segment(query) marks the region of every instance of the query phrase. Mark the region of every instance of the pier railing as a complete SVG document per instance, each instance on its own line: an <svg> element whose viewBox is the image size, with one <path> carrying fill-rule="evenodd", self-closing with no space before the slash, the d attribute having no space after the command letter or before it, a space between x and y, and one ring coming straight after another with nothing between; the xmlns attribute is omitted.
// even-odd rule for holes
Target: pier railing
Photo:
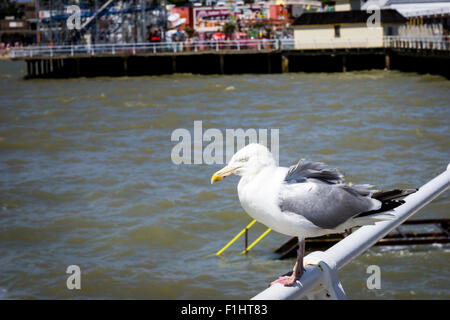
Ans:
<svg viewBox="0 0 450 320"><path fill-rule="evenodd" d="M311 50L318 49L322 50L368 48L385 48L427 50L450 50L450 36L413 37L409 36L387 36L376 41L368 38L328 39L296 39L271 39L194 41L176 42L135 43L117 44L94 44L51 46L32 46L11 49L10 54L11 58L53 57L113 55L160 54L206 52L245 51L257 52L262 51L266 52L282 50Z"/></svg>
<svg viewBox="0 0 450 320"><path fill-rule="evenodd" d="M450 36L441 36L425 36L421 37L417 36L388 36L384 37L384 46L387 48L405 49L428 50L450 50Z"/></svg>
<svg viewBox="0 0 450 320"><path fill-rule="evenodd" d="M417 9L410 11L402 11L402 15L407 18L416 17L424 17L428 16L429 17L436 16L445 15L450 13L450 8L448 7L439 7L441 8L427 9Z"/></svg>
<svg viewBox="0 0 450 320"><path fill-rule="evenodd" d="M70 45L54 46L31 46L20 48L16 48L11 51L11 58L27 57L58 56L75 56L86 55L90 56L101 55L124 55L168 53L191 52L206 52L231 51L273 51L287 49L293 49L294 43L292 39L256 39L252 40L223 40L172 42L137 43L115 44Z"/></svg>
<svg viewBox="0 0 450 320"><path fill-rule="evenodd" d="M346 49L391 48L406 49L427 50L450 50L450 36L445 36L387 36L383 37L362 37L340 38L320 37L312 39L307 39L299 38L295 40L295 49L300 50L325 50Z"/></svg>
<svg viewBox="0 0 450 320"><path fill-rule="evenodd" d="M254 297L255 300L274 300L299 299L306 297L313 299L346 299L346 295L340 283L337 275L337 271L356 258L397 227L419 210L448 189L450 182L450 163L447 170L424 185L416 192L408 196L404 200L406 202L392 211L396 218L392 220L379 222L374 225L363 226L326 251L325 252L317 251L307 255L304 259L306 271L293 287L286 287L280 284L276 284L263 291Z"/></svg>

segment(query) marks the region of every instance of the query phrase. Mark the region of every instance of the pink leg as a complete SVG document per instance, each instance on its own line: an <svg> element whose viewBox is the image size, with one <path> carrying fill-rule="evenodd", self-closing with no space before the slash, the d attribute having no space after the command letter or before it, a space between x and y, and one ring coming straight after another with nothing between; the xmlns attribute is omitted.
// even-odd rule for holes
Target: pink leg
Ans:
<svg viewBox="0 0 450 320"><path fill-rule="evenodd" d="M345 230L343 234L344 238L345 238L351 234L351 229L345 229Z"/></svg>
<svg viewBox="0 0 450 320"><path fill-rule="evenodd" d="M278 284L276 283L282 284L286 286L293 286L298 279L300 279L304 272L303 260L305 248L305 244L304 239L299 238L299 247L297 253L297 260L292 272L290 272L280 277L276 280L271 283L271 285Z"/></svg>

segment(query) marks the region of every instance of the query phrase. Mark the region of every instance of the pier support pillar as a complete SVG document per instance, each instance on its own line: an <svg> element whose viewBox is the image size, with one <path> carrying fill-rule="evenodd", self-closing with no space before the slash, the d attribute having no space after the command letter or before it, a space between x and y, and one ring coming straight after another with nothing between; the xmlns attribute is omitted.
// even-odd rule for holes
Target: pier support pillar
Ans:
<svg viewBox="0 0 450 320"><path fill-rule="evenodd" d="M267 55L267 73L270 74L272 73L271 60L271 55L269 52Z"/></svg>
<svg viewBox="0 0 450 320"><path fill-rule="evenodd" d="M176 55L173 55L172 58L172 73L176 73Z"/></svg>
<svg viewBox="0 0 450 320"><path fill-rule="evenodd" d="M37 60L37 64L38 66L37 71L37 75L40 76L42 75L42 68L41 63L42 65L42 60Z"/></svg>
<svg viewBox="0 0 450 320"><path fill-rule="evenodd" d="M60 75L62 75L61 70L59 63L59 59L56 59L54 62L55 66L54 67L55 71L56 69L58 73Z"/></svg>
<svg viewBox="0 0 450 320"><path fill-rule="evenodd" d="M344 55L342 57L342 72L347 72L347 57L348 56Z"/></svg>
<svg viewBox="0 0 450 320"><path fill-rule="evenodd" d="M27 76L30 77L31 76L30 71L31 67L30 69L30 61L27 60L26 62L27 66Z"/></svg>
<svg viewBox="0 0 450 320"><path fill-rule="evenodd" d="M391 65L390 56L391 55L387 54L385 56L385 69L387 70L391 70Z"/></svg>
<svg viewBox="0 0 450 320"><path fill-rule="evenodd" d="M56 72L55 61L57 60L52 59L51 61L51 65L52 73L55 74Z"/></svg>
<svg viewBox="0 0 450 320"><path fill-rule="evenodd" d="M220 74L224 74L224 55L222 54L219 55L220 70Z"/></svg>
<svg viewBox="0 0 450 320"><path fill-rule="evenodd" d="M128 74L128 58L125 57L123 60L123 66L124 76L127 76Z"/></svg>
<svg viewBox="0 0 450 320"><path fill-rule="evenodd" d="M57 71L57 69L56 60L54 59L52 59L52 70L53 74L57 74L58 69Z"/></svg>
<svg viewBox="0 0 450 320"><path fill-rule="evenodd" d="M76 67L75 74L76 72L76 77L80 77L80 59L75 59L76 63Z"/></svg>
<svg viewBox="0 0 450 320"><path fill-rule="evenodd" d="M281 72L284 73L288 73L289 71L289 60L286 56L282 55L281 58Z"/></svg>
<svg viewBox="0 0 450 320"><path fill-rule="evenodd" d="M43 66L44 72L44 76L48 76L49 71L48 68L49 70L48 65L48 60L43 60Z"/></svg>
<svg viewBox="0 0 450 320"><path fill-rule="evenodd" d="M32 60L31 63L31 75L32 77L36 77L36 61Z"/></svg>

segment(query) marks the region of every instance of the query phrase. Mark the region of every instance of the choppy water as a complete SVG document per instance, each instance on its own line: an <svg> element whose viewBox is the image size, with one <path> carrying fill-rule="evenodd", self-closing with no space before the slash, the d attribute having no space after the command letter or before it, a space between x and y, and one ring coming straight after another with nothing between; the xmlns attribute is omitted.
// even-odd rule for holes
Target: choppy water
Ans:
<svg viewBox="0 0 450 320"><path fill-rule="evenodd" d="M156 77L23 81L24 64L0 61L0 299L60 298L247 299L266 288L269 282L292 267L294 260L278 261L271 252L288 237L272 232L246 256L238 254L243 246L243 239L234 245L221 258L213 255L251 220L241 209L236 193L237 176L211 186L209 179L221 165L174 165L170 158L172 147L171 134L175 128L186 128L192 132L194 120L202 120L204 129L218 127L224 134L226 128L280 128L280 163L288 166L301 157L323 161L346 172L347 181L374 184L381 188L418 187L444 170L450 159L450 82L438 76L376 71L329 74L308 74L209 76L180 75ZM373 248L340 271L340 278L349 297L356 299L384 298L450 298L449 246L425 245L425 246ZM448 218L450 200L447 192L417 214L417 218ZM366 267L373 264L381 266L381 290L369 290L366 286ZM67 290L66 267L77 264L82 270L81 290ZM250 232L250 241L266 229L257 224Z"/></svg>

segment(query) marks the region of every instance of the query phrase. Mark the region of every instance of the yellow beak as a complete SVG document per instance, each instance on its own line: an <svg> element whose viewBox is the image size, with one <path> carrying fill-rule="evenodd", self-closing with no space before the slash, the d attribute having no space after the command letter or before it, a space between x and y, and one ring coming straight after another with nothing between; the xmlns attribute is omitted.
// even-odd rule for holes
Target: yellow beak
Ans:
<svg viewBox="0 0 450 320"><path fill-rule="evenodd" d="M214 182L222 180L225 177L231 175L236 168L231 168L227 166L225 166L225 167L213 174L213 175L211 178L211 184L215 183Z"/></svg>

